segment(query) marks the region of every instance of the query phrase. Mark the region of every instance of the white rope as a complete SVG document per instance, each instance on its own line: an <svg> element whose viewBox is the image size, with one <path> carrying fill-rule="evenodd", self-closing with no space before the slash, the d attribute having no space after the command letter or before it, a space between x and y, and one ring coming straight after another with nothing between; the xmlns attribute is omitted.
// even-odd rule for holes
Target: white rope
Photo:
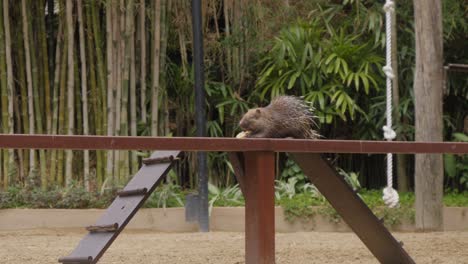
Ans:
<svg viewBox="0 0 468 264"><path fill-rule="evenodd" d="M385 12L386 18L386 65L382 68L386 76L386 124L383 128L384 134L384 138L388 141L393 140L396 136L396 132L392 128L392 80L394 77L393 70L391 66L391 55L392 50L391 43L391 34L392 14L394 11L394 2L391 0L387 0L383 8ZM398 206L399 202L399 196L397 192L393 187L393 158L392 153L387 153L387 187L383 191L383 199L386 205L392 208Z"/></svg>

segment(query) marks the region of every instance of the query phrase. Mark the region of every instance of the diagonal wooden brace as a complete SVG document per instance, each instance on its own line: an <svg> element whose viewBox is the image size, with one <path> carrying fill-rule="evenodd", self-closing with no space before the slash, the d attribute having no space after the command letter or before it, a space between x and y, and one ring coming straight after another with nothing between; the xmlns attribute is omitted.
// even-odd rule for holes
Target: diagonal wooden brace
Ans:
<svg viewBox="0 0 468 264"><path fill-rule="evenodd" d="M372 253L381 263L386 263L390 264L397 263L404 264L415 263L412 259L402 247L401 243L397 241L361 199L344 180L342 176L338 174L334 168L318 154L314 153L290 153L295 162L300 166L304 173L325 197Z"/></svg>

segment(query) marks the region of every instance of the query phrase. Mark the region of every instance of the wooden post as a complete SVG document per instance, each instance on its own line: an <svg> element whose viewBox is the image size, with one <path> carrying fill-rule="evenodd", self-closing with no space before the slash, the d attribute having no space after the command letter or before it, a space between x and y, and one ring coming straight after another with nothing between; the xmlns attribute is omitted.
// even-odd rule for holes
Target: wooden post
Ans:
<svg viewBox="0 0 468 264"><path fill-rule="evenodd" d="M442 0L414 0L415 33L416 61L414 86L415 108L415 141L443 141L443 109L442 105L443 97L443 49ZM426 231L441 230L443 226L442 207L443 185L443 160L441 154L417 154L415 160L416 228Z"/></svg>
<svg viewBox="0 0 468 264"><path fill-rule="evenodd" d="M270 264L275 263L275 232L274 209L274 192L275 156L274 152L259 151L257 152L244 152L245 162L244 193L246 201L245 228L245 244L246 264Z"/></svg>

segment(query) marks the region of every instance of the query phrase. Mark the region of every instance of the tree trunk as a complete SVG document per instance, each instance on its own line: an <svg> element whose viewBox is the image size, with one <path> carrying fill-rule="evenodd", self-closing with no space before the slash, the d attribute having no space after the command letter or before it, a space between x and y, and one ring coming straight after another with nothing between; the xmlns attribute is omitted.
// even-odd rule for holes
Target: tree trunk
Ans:
<svg viewBox="0 0 468 264"><path fill-rule="evenodd" d="M67 35L67 43L68 47L67 54L68 69L67 80L67 102L68 124L68 129L67 134L70 135L74 134L74 115L75 110L74 105L74 35L73 10L73 1L66 1L66 13ZM73 154L72 150L66 150L66 163L65 180L66 186L70 186L72 182L72 170Z"/></svg>
<svg viewBox="0 0 468 264"><path fill-rule="evenodd" d="M440 0L414 0L414 9L416 42L416 65L414 86L415 100L415 141L442 141L443 124L442 119L443 62L442 6ZM415 165L416 216L416 228L426 231L442 229L442 224L443 166L441 154L416 154Z"/></svg>
<svg viewBox="0 0 468 264"><path fill-rule="evenodd" d="M78 0L77 3L78 14L79 32L80 53L81 75L81 93L82 99L83 131L83 135L89 135L88 107L87 92L87 73L85 47L84 23L83 20L82 0ZM90 192L90 183L89 160L90 162L89 154L89 150L84 150L84 168L83 172L84 184L86 190Z"/></svg>

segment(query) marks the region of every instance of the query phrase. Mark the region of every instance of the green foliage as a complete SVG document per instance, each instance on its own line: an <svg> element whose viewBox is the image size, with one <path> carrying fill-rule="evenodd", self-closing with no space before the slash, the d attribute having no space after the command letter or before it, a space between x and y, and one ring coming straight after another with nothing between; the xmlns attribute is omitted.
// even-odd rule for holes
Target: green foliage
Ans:
<svg viewBox="0 0 468 264"><path fill-rule="evenodd" d="M315 197L308 193L301 193L295 195L291 197L286 197L279 200L277 198L277 203L283 208L285 215L286 220L290 221L294 221L298 219L309 219L313 217L317 213L312 206L319 206L323 205L323 200L317 197Z"/></svg>
<svg viewBox="0 0 468 264"><path fill-rule="evenodd" d="M71 186L65 189L57 187L54 187L47 190L43 190L39 188L31 189L11 187L5 192L0 192L0 208L65 208L69 209L80 208L104 208L108 206L115 195L115 192L110 194L108 193L101 195L94 193L87 192L83 187Z"/></svg>
<svg viewBox="0 0 468 264"><path fill-rule="evenodd" d="M375 91L379 90L377 81L381 80L382 76L379 70L382 66L383 59L376 46L361 35L349 35L343 28L336 32L330 28L326 32L321 19L317 18L309 22L300 22L282 30L275 40L272 48L265 56L261 63L262 67L257 83L257 88L262 99L268 94L272 98L280 94L290 93L303 95L306 100L312 103L321 122L330 124L336 116L346 121L349 116L354 121L358 112L365 117L365 113L357 103L361 90L366 97L371 90Z"/></svg>
<svg viewBox="0 0 468 264"><path fill-rule="evenodd" d="M283 208L285 212L285 216L288 221L295 221L301 219L308 219L318 214L326 217L330 222L337 223L341 221L341 218L331 205L322 196L316 197L309 194L301 193L290 198L286 197L280 200L279 203ZM400 193L400 207L396 208L390 208L386 207L382 200L382 193L379 191L369 191L363 190L358 194L371 209L377 217L384 219L384 223L388 226L393 226L402 223L403 220L414 221L414 195L411 193ZM318 208L314 208L311 206L319 206Z"/></svg>
<svg viewBox="0 0 468 264"><path fill-rule="evenodd" d="M338 173L343 176L345 180L354 191L359 191L357 190L361 189L361 185L359 179L359 173L351 172L345 172L343 169L339 168L337 169Z"/></svg>
<svg viewBox="0 0 468 264"><path fill-rule="evenodd" d="M179 185L175 184L175 180L176 176L172 170L167 177L164 184L158 186L155 190L150 196L146 202L144 206L146 207L155 208L180 207L184 206L184 199L185 195L182 191L182 189Z"/></svg>
<svg viewBox="0 0 468 264"><path fill-rule="evenodd" d="M467 207L468 205L468 191L462 192L450 191L445 193L443 198L443 202L445 206L458 207Z"/></svg>
<svg viewBox="0 0 468 264"><path fill-rule="evenodd" d="M217 187L209 182L208 188L209 192L209 212L211 215L212 208L215 206L244 206L244 199L241 191L238 184L233 186L222 189Z"/></svg>
<svg viewBox="0 0 468 264"><path fill-rule="evenodd" d="M458 183L468 189L468 154L462 154L458 155L454 154L444 154L444 167L446 175L451 179L458 181ZM463 142L468 142L468 136L462 133L454 133L452 138L456 141Z"/></svg>
<svg viewBox="0 0 468 264"><path fill-rule="evenodd" d="M275 188L275 199L280 200L285 197L290 199L296 195L302 193L309 194L312 196L317 197L321 196L318 190L313 184L307 183L301 184L298 177L291 177L286 181L276 181Z"/></svg>

